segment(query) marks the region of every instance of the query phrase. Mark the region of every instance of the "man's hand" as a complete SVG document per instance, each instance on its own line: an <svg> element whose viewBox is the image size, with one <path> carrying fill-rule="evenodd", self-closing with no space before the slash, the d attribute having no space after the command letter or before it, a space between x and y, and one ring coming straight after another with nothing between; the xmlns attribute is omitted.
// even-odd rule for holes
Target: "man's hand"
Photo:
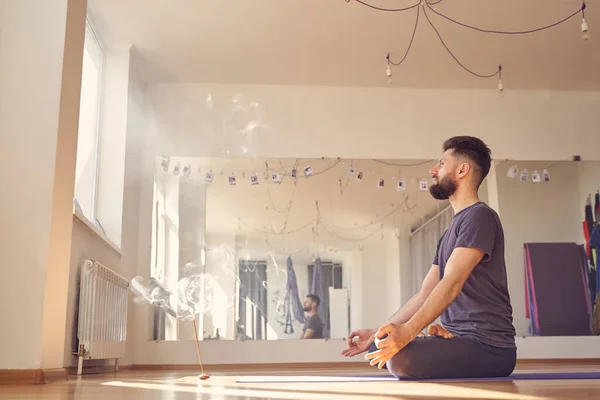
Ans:
<svg viewBox="0 0 600 400"><path fill-rule="evenodd" d="M348 349L344 350L341 354L347 357L352 357L361 353L368 350L370 346L373 342L375 337L376 329L361 329L352 332L348 339ZM355 341L352 340L356 337L359 339Z"/></svg>
<svg viewBox="0 0 600 400"><path fill-rule="evenodd" d="M418 332L413 329L407 324L402 324L398 325L394 324L387 324L380 328L375 335L378 340L386 336L386 338L379 341L377 345L378 350L372 353L365 354L365 358L370 361L370 365L372 366L376 365L380 369L396 354L401 350L417 336Z"/></svg>

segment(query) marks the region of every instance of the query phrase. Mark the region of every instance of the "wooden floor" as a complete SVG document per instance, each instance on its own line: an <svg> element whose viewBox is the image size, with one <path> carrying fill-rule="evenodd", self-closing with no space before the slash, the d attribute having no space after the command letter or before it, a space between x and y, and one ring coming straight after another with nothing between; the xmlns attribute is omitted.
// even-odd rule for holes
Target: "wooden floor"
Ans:
<svg viewBox="0 0 600 400"><path fill-rule="evenodd" d="M386 399L520 399L528 400L600 398L600 380L523 381L442 383L410 382L347 382L343 383L329 382L301 383L236 383L236 379L245 376L337 376L381 374L377 369L354 369L332 370L307 369L276 372L272 370L236 373L232 372L209 373L211 378L205 381L198 381L195 371L143 371L131 370L109 374L86 375L80 378L71 376L69 381L36 386L0 386L0 399L40 399L93 400L106 399L110 400L133 399L173 400L186 399L204 400L263 399L307 399L311 397L327 400L387 398ZM520 365L516 371L600 371L600 365L571 363L562 365Z"/></svg>

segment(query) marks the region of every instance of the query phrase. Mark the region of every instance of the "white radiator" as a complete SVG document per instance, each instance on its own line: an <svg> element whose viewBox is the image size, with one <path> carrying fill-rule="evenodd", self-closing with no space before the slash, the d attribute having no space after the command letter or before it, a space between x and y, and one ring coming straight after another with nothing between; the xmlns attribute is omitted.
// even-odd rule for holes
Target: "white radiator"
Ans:
<svg viewBox="0 0 600 400"><path fill-rule="evenodd" d="M126 345L127 321L129 281L105 266L92 259L87 259L81 268L80 283L80 290L78 320L78 375L82 374L83 360L102 359L115 359L115 371L118 367L118 359L124 356Z"/></svg>

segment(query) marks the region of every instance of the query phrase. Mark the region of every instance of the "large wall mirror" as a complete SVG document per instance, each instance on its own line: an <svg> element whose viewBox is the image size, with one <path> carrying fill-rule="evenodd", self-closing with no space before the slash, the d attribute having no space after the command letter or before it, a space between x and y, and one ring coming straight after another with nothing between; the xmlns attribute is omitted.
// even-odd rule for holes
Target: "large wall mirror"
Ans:
<svg viewBox="0 0 600 400"><path fill-rule="evenodd" d="M389 288L399 288L399 277L392 272L399 267L399 237L409 227L417 226L446 207L445 203L434 200L427 191L431 181L428 171L436 163L432 160L262 159L179 158L161 158L156 161L151 276L170 290L169 304L176 310L183 298L197 305L197 322L203 339L275 340L300 338L315 311L323 328L313 334L320 338L345 338L352 327L359 327L377 312L369 308L374 304L372 284L380 283L380 297L385 300ZM194 339L194 332L190 324L160 309L155 309L153 339L164 340ZM316 310L309 309L311 302L318 303ZM388 311L384 308L379 311L383 319Z"/></svg>
<svg viewBox="0 0 600 400"><path fill-rule="evenodd" d="M153 204L151 261L148 284L167 306L153 308L150 340L194 340L195 331L189 315L193 315L200 340L271 340L302 339L304 328L319 323L320 329L312 330L313 339L344 339L352 329L378 326L417 290L431 264L439 237L449 225L454 214L447 201L436 201L429 193L431 178L428 172L436 160L201 158L164 157L156 159ZM600 182L600 162L498 161L480 188L480 198L498 210L505 230L507 271L515 325L518 336L582 334L581 321L588 317L590 335L596 295L595 252L583 227L588 199L592 210ZM523 262L527 245L532 253L559 252L569 243L582 257L560 260L555 263ZM540 325L558 323L573 325L568 316L578 315L579 331L553 331ZM554 304L556 287L574 304ZM568 288L545 278L552 275L573 280ZM588 222L589 236L597 225L598 216ZM550 314L561 317L545 321ZM535 247L544 242L551 247Z"/></svg>

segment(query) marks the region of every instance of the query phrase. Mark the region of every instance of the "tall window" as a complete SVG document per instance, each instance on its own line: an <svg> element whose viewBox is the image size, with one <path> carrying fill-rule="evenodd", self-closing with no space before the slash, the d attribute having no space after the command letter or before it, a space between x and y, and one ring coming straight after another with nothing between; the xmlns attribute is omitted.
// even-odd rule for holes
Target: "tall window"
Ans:
<svg viewBox="0 0 600 400"><path fill-rule="evenodd" d="M80 212L92 223L95 219L98 156L100 123L100 114L102 91L102 83L104 55L100 41L88 21L86 26L82 73L79 125L75 185L75 200Z"/></svg>

